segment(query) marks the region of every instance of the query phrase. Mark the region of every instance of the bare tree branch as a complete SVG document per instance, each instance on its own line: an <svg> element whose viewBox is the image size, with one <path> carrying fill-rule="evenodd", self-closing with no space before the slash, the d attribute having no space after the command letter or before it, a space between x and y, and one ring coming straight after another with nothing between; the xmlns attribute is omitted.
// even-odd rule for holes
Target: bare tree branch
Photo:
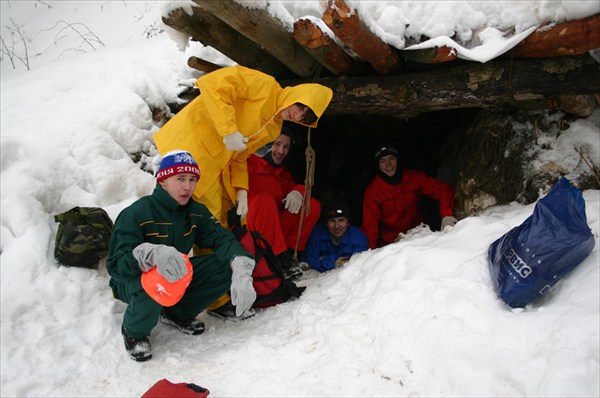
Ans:
<svg viewBox="0 0 600 398"><path fill-rule="evenodd" d="M14 62L14 56L13 52L9 49L4 40L4 38L0 37L1 45L2 43L1 53L6 55L9 59L12 65L13 69L16 69L16 66Z"/></svg>
<svg viewBox="0 0 600 398"><path fill-rule="evenodd" d="M42 0L36 0L34 4L34 7L38 8L37 7L38 4L46 6L49 9L53 8L52 5Z"/></svg>
<svg viewBox="0 0 600 398"><path fill-rule="evenodd" d="M25 37L25 32L22 26L17 24L11 17L10 21L12 26L5 26L6 30L9 32L11 40L11 46L9 47L3 37L2 40L2 53L6 54L10 59L14 70L16 66L14 62L15 59L23 63L27 70L30 70L28 49ZM22 50L18 48L22 46Z"/></svg>
<svg viewBox="0 0 600 398"><path fill-rule="evenodd" d="M588 157L587 160L582 147L574 147L575 151L580 155L581 160L583 160L590 170L594 176L599 186L600 186L600 169L594 163L592 159Z"/></svg>
<svg viewBox="0 0 600 398"><path fill-rule="evenodd" d="M81 23L69 23L63 20L59 20L50 28L44 29L39 32L50 31L57 27L61 23L65 25L56 34L55 38L63 32L70 28L73 31L82 39L84 43L89 45L93 50L97 50L93 43L99 44L104 47L105 46L98 36L93 33L85 24ZM84 27L87 32L83 32L78 29L80 27Z"/></svg>

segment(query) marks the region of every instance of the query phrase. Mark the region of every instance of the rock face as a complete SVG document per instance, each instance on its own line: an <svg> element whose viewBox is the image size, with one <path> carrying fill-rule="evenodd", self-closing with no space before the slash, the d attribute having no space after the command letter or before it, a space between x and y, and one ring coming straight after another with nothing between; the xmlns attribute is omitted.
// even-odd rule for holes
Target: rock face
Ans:
<svg viewBox="0 0 600 398"><path fill-rule="evenodd" d="M568 140L561 140L561 133L572 127L569 124L578 120L576 116L567 114L562 111L527 111L497 112L481 111L466 130L449 138L444 148L444 159L439 176L455 185L457 211L458 217L464 217L478 212L492 205L503 204L515 201L526 204L533 202L546 192L562 176L568 177L574 185L581 189L600 189L598 165L598 149L593 147L594 143L583 143L578 146L568 144ZM596 105L595 110L596 119L600 119L600 110Z"/></svg>
<svg viewBox="0 0 600 398"><path fill-rule="evenodd" d="M448 170L446 179L455 186L456 194L457 217L465 217L491 205L509 202L518 196L520 183L523 178L520 157L524 144L521 140L515 140L515 135L508 119L503 113L482 111L475 118L472 123L463 133L456 135L450 140L445 149L447 162L444 167Z"/></svg>

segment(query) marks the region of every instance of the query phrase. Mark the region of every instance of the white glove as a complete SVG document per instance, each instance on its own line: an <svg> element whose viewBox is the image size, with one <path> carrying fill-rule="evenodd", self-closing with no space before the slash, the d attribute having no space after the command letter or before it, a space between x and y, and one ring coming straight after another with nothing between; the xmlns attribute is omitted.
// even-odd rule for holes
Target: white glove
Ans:
<svg viewBox="0 0 600 398"><path fill-rule="evenodd" d="M171 283L177 281L188 273L185 260L179 251L173 247L165 245L148 243L146 242L135 247L132 252L134 258L138 261L140 269L144 272L151 270L155 265L159 273Z"/></svg>
<svg viewBox="0 0 600 398"><path fill-rule="evenodd" d="M349 257L345 256L343 257L339 257L335 262L335 268L340 268L344 265L349 261Z"/></svg>
<svg viewBox="0 0 600 398"><path fill-rule="evenodd" d="M458 221L455 217L451 216L445 216L447 217L443 217L441 221L441 228L443 231L446 227L450 226L454 226Z"/></svg>
<svg viewBox="0 0 600 398"><path fill-rule="evenodd" d="M255 265L255 261L249 257L243 256L235 256L231 262L231 267L233 272L230 290L232 303L236 308L236 315L238 317L251 308L252 305L256 299L256 293L253 286L252 272L253 272Z"/></svg>
<svg viewBox="0 0 600 398"><path fill-rule="evenodd" d="M285 209L289 211L289 212L293 214L297 214L301 207L303 203L303 196L298 190L293 190L288 194L284 200L285 204Z"/></svg>
<svg viewBox="0 0 600 398"><path fill-rule="evenodd" d="M246 144L249 140L239 132L234 132L223 137L223 141L228 150L235 151L242 151L246 149Z"/></svg>
<svg viewBox="0 0 600 398"><path fill-rule="evenodd" d="M239 190L237 193L237 207L236 214L240 216L243 218L245 217L248 211L248 197L247 199L248 191L246 190Z"/></svg>

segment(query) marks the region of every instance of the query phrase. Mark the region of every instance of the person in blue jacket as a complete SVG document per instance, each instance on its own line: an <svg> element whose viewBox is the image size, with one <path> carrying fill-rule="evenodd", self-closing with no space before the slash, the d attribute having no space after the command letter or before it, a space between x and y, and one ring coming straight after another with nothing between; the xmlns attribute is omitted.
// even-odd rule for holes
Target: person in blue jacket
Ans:
<svg viewBox="0 0 600 398"><path fill-rule="evenodd" d="M343 201L338 199L333 201L324 208L324 222L317 224L311 234L304 255L304 261L308 263L310 267L318 271L323 272L343 266L355 252L356 253L368 250L368 240L365 234L357 227L351 225L348 205Z"/></svg>

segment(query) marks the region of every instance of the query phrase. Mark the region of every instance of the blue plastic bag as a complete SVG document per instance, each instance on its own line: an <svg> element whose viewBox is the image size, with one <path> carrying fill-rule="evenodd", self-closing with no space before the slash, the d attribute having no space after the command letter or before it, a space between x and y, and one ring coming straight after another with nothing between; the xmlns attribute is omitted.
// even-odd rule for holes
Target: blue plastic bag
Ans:
<svg viewBox="0 0 600 398"><path fill-rule="evenodd" d="M491 276L499 297L510 306L514 308L523 307L543 294L587 257L595 245L595 240L588 225L585 210L585 202L580 191L569 183L563 176L553 187L547 195L538 201L531 216L520 225L514 228L491 244L488 250L488 257Z"/></svg>

